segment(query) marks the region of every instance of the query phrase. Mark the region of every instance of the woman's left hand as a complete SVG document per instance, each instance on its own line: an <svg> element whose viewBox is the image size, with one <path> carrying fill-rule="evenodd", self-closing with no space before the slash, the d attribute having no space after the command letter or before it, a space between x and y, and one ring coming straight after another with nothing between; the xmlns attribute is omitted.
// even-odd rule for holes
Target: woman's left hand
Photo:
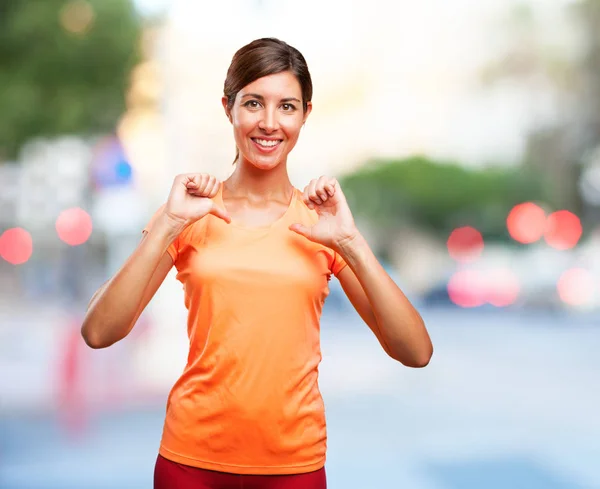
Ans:
<svg viewBox="0 0 600 489"><path fill-rule="evenodd" d="M291 224L290 229L310 240L328 247L337 251L345 244L350 242L359 234L354 222L352 214L339 184L335 178L322 176L317 179L313 179L305 188L303 194L303 200L306 205L317 212L319 219L313 226L309 227L299 224Z"/></svg>

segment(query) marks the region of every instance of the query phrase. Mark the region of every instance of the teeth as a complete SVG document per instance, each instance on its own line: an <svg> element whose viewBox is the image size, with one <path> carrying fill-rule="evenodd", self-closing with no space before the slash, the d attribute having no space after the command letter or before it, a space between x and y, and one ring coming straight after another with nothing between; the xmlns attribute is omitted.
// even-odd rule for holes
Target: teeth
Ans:
<svg viewBox="0 0 600 489"><path fill-rule="evenodd" d="M278 140L273 140L269 141L260 139L254 139L257 143L261 145L261 146L270 147L277 145L280 141Z"/></svg>

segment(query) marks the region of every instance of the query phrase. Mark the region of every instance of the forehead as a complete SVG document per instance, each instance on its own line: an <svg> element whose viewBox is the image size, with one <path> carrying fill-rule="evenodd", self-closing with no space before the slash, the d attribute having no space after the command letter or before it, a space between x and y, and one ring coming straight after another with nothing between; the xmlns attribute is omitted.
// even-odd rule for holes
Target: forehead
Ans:
<svg viewBox="0 0 600 489"><path fill-rule="evenodd" d="M260 78L245 86L239 93L240 97L247 93L254 93L259 94L266 98L278 98L295 97L301 100L302 96L301 87L296 77L291 73L287 71Z"/></svg>

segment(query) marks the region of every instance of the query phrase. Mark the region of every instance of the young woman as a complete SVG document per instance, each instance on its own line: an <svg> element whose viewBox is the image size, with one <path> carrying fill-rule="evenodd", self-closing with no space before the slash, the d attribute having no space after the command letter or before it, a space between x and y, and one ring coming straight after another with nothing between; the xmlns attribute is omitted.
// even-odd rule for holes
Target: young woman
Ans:
<svg viewBox="0 0 600 489"><path fill-rule="evenodd" d="M176 176L167 202L154 214L137 249L120 269L92 298L82 328L83 337L91 348L105 348L126 337L174 264L184 288L190 346L187 365L169 395L162 439L155 469L155 489L304 488L325 489L326 428L323 402L318 386L318 368L320 360L319 321L331 274L335 275L362 319L369 326L388 355L408 367L424 367L432 356L432 345L423 320L378 261L357 228L338 181L325 175L311 181L302 192L293 187L287 175L287 159L312 108L312 82L305 60L299 51L278 39L267 38L254 41L235 53L225 81L222 104L232 126L237 149L234 172L224 183L202 172Z"/></svg>

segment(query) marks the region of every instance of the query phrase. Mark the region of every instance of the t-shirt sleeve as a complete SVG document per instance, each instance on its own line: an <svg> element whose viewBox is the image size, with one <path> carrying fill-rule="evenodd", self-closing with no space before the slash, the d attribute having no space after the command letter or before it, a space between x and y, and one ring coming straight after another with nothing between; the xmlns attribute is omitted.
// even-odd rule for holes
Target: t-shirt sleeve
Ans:
<svg viewBox="0 0 600 489"><path fill-rule="evenodd" d="M144 235L151 232L153 226L160 213L164 210L165 205L163 204L153 215L145 227L143 228L142 233ZM178 257L179 253L179 247L180 239L178 236L168 248L167 251L171 257L174 263L175 263Z"/></svg>
<svg viewBox="0 0 600 489"><path fill-rule="evenodd" d="M347 264L343 258L336 252L334 250L333 255L333 259L331 267L331 272L337 277L340 272L347 266Z"/></svg>

